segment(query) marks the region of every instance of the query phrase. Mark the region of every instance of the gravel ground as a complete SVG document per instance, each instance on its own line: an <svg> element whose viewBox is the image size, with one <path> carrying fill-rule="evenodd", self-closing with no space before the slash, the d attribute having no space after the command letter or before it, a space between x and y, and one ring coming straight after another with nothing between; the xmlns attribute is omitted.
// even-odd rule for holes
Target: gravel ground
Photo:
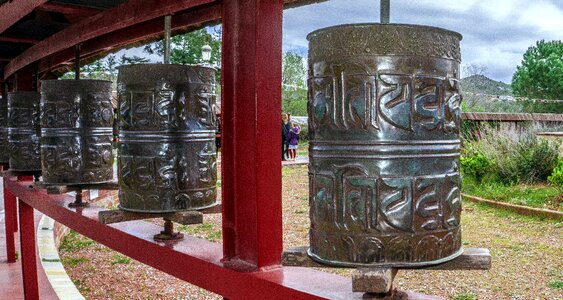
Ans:
<svg viewBox="0 0 563 300"><path fill-rule="evenodd" d="M480 247L489 248L493 257L493 268L489 271L400 271L394 284L401 289L442 296L451 299L563 299L563 223L530 218L469 203L464 203L462 222L464 247ZM87 299L223 299L217 295L183 282L157 270L132 260L76 234L71 234L61 249L60 254L68 273ZM283 195L284 219L284 247L308 245L308 189L307 166L283 167L284 183ZM177 226L181 231L214 241L221 241L220 215L207 215L204 224L193 226ZM349 277L350 269L322 269Z"/></svg>

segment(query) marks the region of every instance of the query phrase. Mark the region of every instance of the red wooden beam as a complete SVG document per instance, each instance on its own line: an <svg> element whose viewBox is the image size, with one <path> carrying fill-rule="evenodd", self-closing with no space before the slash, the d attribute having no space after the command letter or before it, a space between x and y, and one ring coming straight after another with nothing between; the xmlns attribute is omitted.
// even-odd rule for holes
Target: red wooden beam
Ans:
<svg viewBox="0 0 563 300"><path fill-rule="evenodd" d="M72 25L43 40L39 43L31 47L15 58L6 66L4 73L5 78L10 76L20 69L47 56L111 32L153 19L174 13L180 11L215 2L217 0L186 0L182 1L172 0L131 0L112 9L97 14L78 23Z"/></svg>
<svg viewBox="0 0 563 300"><path fill-rule="evenodd" d="M24 37L6 36L0 36L0 42L20 43L21 44L35 44L41 41L40 39Z"/></svg>
<svg viewBox="0 0 563 300"><path fill-rule="evenodd" d="M60 13L65 15L88 16L96 14L103 10L95 8L80 6L72 5L68 5L59 3L47 2L37 8L39 10Z"/></svg>
<svg viewBox="0 0 563 300"><path fill-rule="evenodd" d="M34 219L34 208L22 201L19 202L20 237L20 241L22 261L22 268L24 288L24 295L26 300L39 300L39 292L37 266L35 228L36 230Z"/></svg>
<svg viewBox="0 0 563 300"><path fill-rule="evenodd" d="M351 279L307 268L293 267L276 268L272 270L248 273L236 271L226 267L221 261L222 255L221 245L186 235L185 240L165 242L154 242L153 237L154 233L160 231L162 227L143 221L137 221L108 225L101 224L98 220L98 212L102 209L92 205L88 208L71 209L66 206L75 200L67 195L47 195L45 191L31 188L32 182L17 182L10 178L6 180L6 188L22 201L64 225L88 237L147 265L154 267L171 275L231 299L362 299L362 293L353 293Z"/></svg>
<svg viewBox="0 0 563 300"><path fill-rule="evenodd" d="M222 81L222 163L223 235L225 259L234 265L251 270L279 266L282 250L281 161L278 154L281 148L280 127L281 93L282 24L283 0L224 0L222 18L223 24Z"/></svg>
<svg viewBox="0 0 563 300"><path fill-rule="evenodd" d="M18 21L33 11L34 9L48 1L48 0L21 0L17 1L10 1L3 3L0 7L0 16L2 16L0 19L0 34L9 28Z"/></svg>
<svg viewBox="0 0 563 300"><path fill-rule="evenodd" d="M15 226L14 226L17 222L17 201L15 196L7 189L4 183L4 199L5 221L6 247L7 253L7 262L12 263L16 262L15 241L14 236L14 232L16 232ZM3 178L3 181L6 182L6 178Z"/></svg>
<svg viewBox="0 0 563 300"><path fill-rule="evenodd" d="M81 56L86 57L101 52L123 47L128 44L147 39L163 33L163 21L159 18L131 26L82 43L81 48ZM203 26L203 24L220 19L221 11L220 4L207 7L198 10L172 16L172 31L180 30L187 27L198 26ZM52 55L40 61L39 66L39 73L44 73L57 68L69 61L75 59L75 53L73 48L71 48Z"/></svg>

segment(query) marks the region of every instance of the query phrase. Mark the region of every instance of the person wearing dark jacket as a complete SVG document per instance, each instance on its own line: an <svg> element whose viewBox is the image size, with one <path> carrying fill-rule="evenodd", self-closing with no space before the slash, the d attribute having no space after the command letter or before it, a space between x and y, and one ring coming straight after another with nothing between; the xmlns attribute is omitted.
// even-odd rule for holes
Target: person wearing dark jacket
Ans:
<svg viewBox="0 0 563 300"><path fill-rule="evenodd" d="M288 150L288 146L287 139L291 128L291 124L289 121L289 116L286 114L282 114L282 120L281 124L282 134L282 161L285 161Z"/></svg>

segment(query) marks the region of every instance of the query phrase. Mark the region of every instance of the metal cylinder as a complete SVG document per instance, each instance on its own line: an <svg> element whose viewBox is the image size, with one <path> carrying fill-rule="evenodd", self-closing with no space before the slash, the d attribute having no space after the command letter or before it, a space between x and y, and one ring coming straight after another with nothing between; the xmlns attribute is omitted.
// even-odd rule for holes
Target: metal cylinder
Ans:
<svg viewBox="0 0 563 300"><path fill-rule="evenodd" d="M40 146L40 126L39 122L40 102L40 93L31 91L21 91L8 93L8 130L9 160L10 170L15 171L41 171Z"/></svg>
<svg viewBox="0 0 563 300"><path fill-rule="evenodd" d="M43 182L50 184L89 184L107 182L113 180L113 157L112 153L113 115L113 108L111 102L111 81L93 80L43 80L41 86L41 158Z"/></svg>
<svg viewBox="0 0 563 300"><path fill-rule="evenodd" d="M9 155L8 134L8 123L7 118L8 114L7 109L7 93L2 93L0 100L0 164L7 164L9 161Z"/></svg>
<svg viewBox="0 0 563 300"><path fill-rule="evenodd" d="M309 34L309 88L310 212L311 222L309 255L315 260L329 265L354 267L373 266L413 267L440 263L454 258L462 253L460 219L461 210L459 157L460 151L460 140L459 136L461 95L459 79L460 47L461 34L441 29L423 26L380 24L355 24L322 29Z"/></svg>
<svg viewBox="0 0 563 300"><path fill-rule="evenodd" d="M123 66L119 68L118 83L119 107L119 134L118 167L120 208L129 211L156 213L161 213L200 209L216 205L216 185L217 175L215 145L215 131L216 121L214 109L215 99L215 69L206 67L177 65L148 64Z"/></svg>

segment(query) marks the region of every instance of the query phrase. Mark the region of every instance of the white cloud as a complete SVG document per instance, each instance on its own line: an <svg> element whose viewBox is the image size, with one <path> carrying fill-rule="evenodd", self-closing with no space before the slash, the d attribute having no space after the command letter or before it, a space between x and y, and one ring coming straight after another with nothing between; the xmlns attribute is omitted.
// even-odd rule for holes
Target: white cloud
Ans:
<svg viewBox="0 0 563 300"><path fill-rule="evenodd" d="M464 36L462 43L462 58L464 64L474 63L485 64L488 68L486 75L498 80L509 82L526 49L540 39L548 40L563 39L563 0L538 0L534 1L520 0L458 0L439 1L431 0L419 0L417 1L391 1L391 22L421 24L441 27L459 32ZM305 53L308 45L305 37L310 32L323 27L347 23L379 22L379 0L331 0L326 2L288 10L284 14L284 49Z"/></svg>

